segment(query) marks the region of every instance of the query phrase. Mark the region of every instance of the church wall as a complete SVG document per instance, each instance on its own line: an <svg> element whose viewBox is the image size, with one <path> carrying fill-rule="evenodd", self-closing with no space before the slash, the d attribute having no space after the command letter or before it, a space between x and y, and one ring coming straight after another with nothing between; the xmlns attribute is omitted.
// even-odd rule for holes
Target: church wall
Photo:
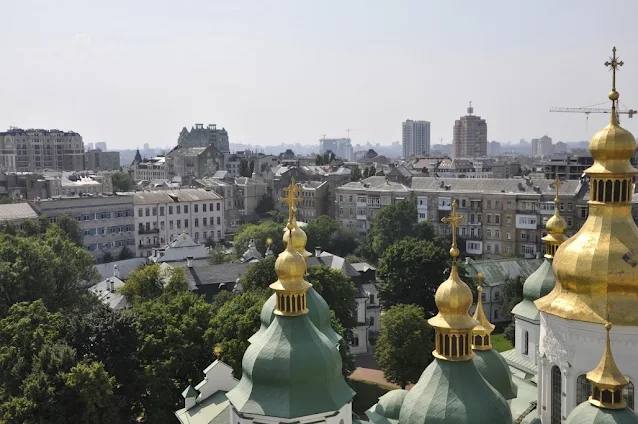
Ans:
<svg viewBox="0 0 638 424"><path fill-rule="evenodd" d="M537 324L515 317L515 339L516 337L515 349L517 357L537 365L537 359L536 352L538 347L540 334L540 324ZM527 332L527 352L525 352L525 332Z"/></svg>

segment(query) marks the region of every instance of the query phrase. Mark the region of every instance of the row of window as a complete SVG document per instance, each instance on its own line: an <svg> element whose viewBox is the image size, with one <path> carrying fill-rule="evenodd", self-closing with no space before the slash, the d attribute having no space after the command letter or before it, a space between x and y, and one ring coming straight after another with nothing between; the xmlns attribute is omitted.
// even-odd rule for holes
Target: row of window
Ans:
<svg viewBox="0 0 638 424"><path fill-rule="evenodd" d="M200 209L203 213L208 211L213 212L214 210L219 211L221 210L221 202L216 202L214 203L202 203L201 205L196 203L192 205L193 209L193 213L199 213ZM189 207L188 203L183 205L168 205L168 215L177 214L182 214L180 213L189 214ZM158 216L158 206L151 207L138 208L138 217L147 216ZM165 216L165 206L159 206L159 216Z"/></svg>
<svg viewBox="0 0 638 424"><path fill-rule="evenodd" d="M133 231L133 225L123 225L121 226L104 227L85 229L83 232L84 236L86 237L98 235L103 235L120 233Z"/></svg>
<svg viewBox="0 0 638 424"><path fill-rule="evenodd" d="M101 243L94 243L86 245L86 249L89 251L97 251L108 250L114 248L119 248L125 246L135 246L135 240L133 239L128 240L121 240L109 242Z"/></svg>
<svg viewBox="0 0 638 424"><path fill-rule="evenodd" d="M81 214L83 215L76 215L75 219L80 222L98 220L113 219L133 216L133 210L123 210L121 211L104 212ZM50 223L56 223L58 216L52 216L48 218Z"/></svg>
<svg viewBox="0 0 638 424"><path fill-rule="evenodd" d="M202 226L211 226L215 225L215 218L216 218L216 225L221 225L221 217L217 216L217 217L209 217L203 217L201 221ZM151 223L147 222L144 224L140 223L138 227L140 231L151 231ZM194 218L194 227L200 227L200 218ZM169 229L174 229L174 221L169 219L168 223ZM165 221L160 221L159 225L159 229L164 230L165 228ZM176 220L175 223L177 228L181 228L182 220ZM184 218L184 228L189 228L189 220ZM152 225L152 229L157 230L158 228L158 223L153 221Z"/></svg>

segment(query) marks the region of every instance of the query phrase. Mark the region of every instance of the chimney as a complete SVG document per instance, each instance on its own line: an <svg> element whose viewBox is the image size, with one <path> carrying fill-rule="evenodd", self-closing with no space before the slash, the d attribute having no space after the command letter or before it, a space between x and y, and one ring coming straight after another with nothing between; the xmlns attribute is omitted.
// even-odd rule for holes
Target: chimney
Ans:
<svg viewBox="0 0 638 424"><path fill-rule="evenodd" d="M187 410L196 405L198 393L197 392L190 384L182 393L182 395L185 401L185 409L188 409Z"/></svg>
<svg viewBox="0 0 638 424"><path fill-rule="evenodd" d="M193 256L189 255L188 257L187 255L187 264L188 268L193 268Z"/></svg>
<svg viewBox="0 0 638 424"><path fill-rule="evenodd" d="M115 281L111 279L109 280L110 290L111 292L115 292Z"/></svg>
<svg viewBox="0 0 638 424"><path fill-rule="evenodd" d="M120 274L118 265L116 264L114 264L113 267L113 277L120 279Z"/></svg>
<svg viewBox="0 0 638 424"><path fill-rule="evenodd" d="M321 255L322 251L320 246L316 246L315 249L315 256L318 257Z"/></svg>

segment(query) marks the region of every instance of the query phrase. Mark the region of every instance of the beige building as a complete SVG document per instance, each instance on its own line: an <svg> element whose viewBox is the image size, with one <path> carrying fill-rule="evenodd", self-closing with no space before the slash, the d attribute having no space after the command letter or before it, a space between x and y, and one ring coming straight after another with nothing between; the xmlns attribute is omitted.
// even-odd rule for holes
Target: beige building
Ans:
<svg viewBox="0 0 638 424"><path fill-rule="evenodd" d="M205 128L203 124L195 124L190 131L185 127L182 130L178 138L178 145L185 148L196 147L206 147L210 145L214 146L218 151L225 152L229 152L229 141L228 134L225 128L217 129L216 124L210 124Z"/></svg>
<svg viewBox="0 0 638 424"><path fill-rule="evenodd" d="M470 101L470 105L467 110L468 114L455 121L453 132L452 158L467 158L487 156L487 126L486 121L479 116L473 115L473 108Z"/></svg>
<svg viewBox="0 0 638 424"><path fill-rule="evenodd" d="M235 185L234 179L229 177L227 171L222 171L217 173L215 177L211 178L205 178L194 181L194 184L199 187L214 191L216 193L223 198L224 216L224 226L226 231L226 235L234 234L240 225L239 214L235 200L236 198L237 187Z"/></svg>
<svg viewBox="0 0 638 424"><path fill-rule="evenodd" d="M86 169L94 171L113 170L118 170L120 167L120 153L113 151L103 151L99 149L92 149L85 153L86 161Z"/></svg>
<svg viewBox="0 0 638 424"><path fill-rule="evenodd" d="M267 184L261 181L255 179L244 177L239 177L235 179L236 192L235 195L235 202L238 212L240 221L244 222L253 220L257 218L256 210L257 206L262 198L267 192Z"/></svg>
<svg viewBox="0 0 638 424"><path fill-rule="evenodd" d="M142 160L138 162L134 162L131 166L133 173L133 181L149 181L157 179L168 179L168 170L165 157L161 156Z"/></svg>
<svg viewBox="0 0 638 424"><path fill-rule="evenodd" d="M359 182L352 182L338 188L339 210L336 218L346 227L355 227L364 234L374 222L374 217L382 207L409 198L416 202L418 221L430 221L439 235L449 235L450 227L442 224L440 220L450 214L452 201L457 200L458 210L466 219L459 227L459 234L466 244L462 247L466 254L476 259L486 259L512 256L533 258L544 253L545 244L541 241L547 220L554 212L555 185L552 180L512 179L472 179L413 177L410 187L390 182L384 177L372 177ZM580 181L565 181L560 187L560 212L568 224L567 236L574 234L583 223L588 213L588 197L587 184Z"/></svg>
<svg viewBox="0 0 638 424"><path fill-rule="evenodd" d="M299 184L300 189L298 195L301 199L297 205L297 219L302 222L308 222L328 213L328 203L329 199L328 188L329 184L325 181L307 181Z"/></svg>
<svg viewBox="0 0 638 424"><path fill-rule="evenodd" d="M77 171L84 170L85 162L84 144L81 136L77 133L71 131L67 132L56 130L31 129L25 130L17 128L11 128L8 132L0 133L0 139L4 140L5 147L9 144L13 146L16 152L15 161L15 170L20 171L31 171L47 169L65 171Z"/></svg>
<svg viewBox="0 0 638 424"><path fill-rule="evenodd" d="M216 147L210 145L206 147L184 147L178 146L166 155L166 161L169 179L176 176L189 179L197 179L212 176L218 171L224 169L224 154L219 151Z"/></svg>

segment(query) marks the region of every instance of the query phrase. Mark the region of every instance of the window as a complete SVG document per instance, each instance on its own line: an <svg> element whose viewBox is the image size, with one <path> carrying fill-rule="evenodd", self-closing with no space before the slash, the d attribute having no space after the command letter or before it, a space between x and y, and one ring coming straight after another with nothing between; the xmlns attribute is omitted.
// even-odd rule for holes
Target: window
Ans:
<svg viewBox="0 0 638 424"><path fill-rule="evenodd" d="M199 238L199 232L195 232L194 239L196 242Z"/></svg>
<svg viewBox="0 0 638 424"><path fill-rule="evenodd" d="M170 215L174 214L173 213L173 206L169 206L168 209L169 216Z"/></svg>
<svg viewBox="0 0 638 424"><path fill-rule="evenodd" d="M349 197L349 202L353 202L353 197L351 194Z"/></svg>
<svg viewBox="0 0 638 424"><path fill-rule="evenodd" d="M510 232L506 232L506 240L511 240L511 236Z"/></svg>
<svg viewBox="0 0 638 424"><path fill-rule="evenodd" d="M560 211L564 211L564 203L560 203Z"/></svg>
<svg viewBox="0 0 638 424"><path fill-rule="evenodd" d="M375 296L374 294L370 294L369 297L370 304L374 304L375 302Z"/></svg>
<svg viewBox="0 0 638 424"><path fill-rule="evenodd" d="M524 232L522 232L521 235L521 240L527 240L527 234Z"/></svg>
<svg viewBox="0 0 638 424"><path fill-rule="evenodd" d="M144 209L140 208L138 210L138 216L141 217L143 216L143 210Z"/></svg>
<svg viewBox="0 0 638 424"><path fill-rule="evenodd" d="M573 221L571 217L568 217L566 221L567 221L568 228L572 229Z"/></svg>
<svg viewBox="0 0 638 424"><path fill-rule="evenodd" d="M369 324L370 326L374 326L374 316L371 316L369 319Z"/></svg>
<svg viewBox="0 0 638 424"><path fill-rule="evenodd" d="M165 212L165 210L164 206L161 206L159 210L160 214L160 216L164 216Z"/></svg>
<svg viewBox="0 0 638 424"><path fill-rule="evenodd" d="M177 205L176 208L176 214L180 214L181 212L181 205Z"/></svg>
<svg viewBox="0 0 638 424"><path fill-rule="evenodd" d="M339 216L343 216L343 209L341 206L339 209Z"/></svg>
<svg viewBox="0 0 638 424"><path fill-rule="evenodd" d="M577 386L576 399L576 403L577 405L588 400L591 392L591 383L587 379L585 374L583 374L578 376L576 382Z"/></svg>
<svg viewBox="0 0 638 424"><path fill-rule="evenodd" d="M196 218L194 220L194 225L195 227L199 227L199 220L200 219Z"/></svg>
<svg viewBox="0 0 638 424"><path fill-rule="evenodd" d="M484 302L486 301L486 294L487 293L483 292L481 294L481 301Z"/></svg>
<svg viewBox="0 0 638 424"><path fill-rule="evenodd" d="M522 351L524 355L528 355L529 345L529 335L528 331L524 331L523 336L523 344Z"/></svg>
<svg viewBox="0 0 638 424"><path fill-rule="evenodd" d="M496 319L494 320L499 319L499 311L498 309L494 309L493 313L494 317L492 318Z"/></svg>
<svg viewBox="0 0 638 424"><path fill-rule="evenodd" d="M184 213L187 214L188 212L188 205L184 205Z"/></svg>
<svg viewBox="0 0 638 424"><path fill-rule="evenodd" d="M359 345L359 339L357 335L353 335L353 337L351 345L353 347L358 347Z"/></svg>
<svg viewBox="0 0 638 424"><path fill-rule="evenodd" d="M169 229L173 229L174 228L174 224L172 220L170 220L169 223Z"/></svg>
<svg viewBox="0 0 638 424"><path fill-rule="evenodd" d="M202 204L202 212L206 212L207 210L207 204L203 203L205 204Z"/></svg>
<svg viewBox="0 0 638 424"><path fill-rule="evenodd" d="M187 219L185 219L184 222L184 228L188 228L189 224L189 220Z"/></svg>
<svg viewBox="0 0 638 424"><path fill-rule="evenodd" d="M219 217L217 217L217 225L221 225L221 218Z"/></svg>
<svg viewBox="0 0 638 424"><path fill-rule="evenodd" d="M205 217L201 220L203 221L202 224L203 226L207 226L207 218Z"/></svg>
<svg viewBox="0 0 638 424"><path fill-rule="evenodd" d="M177 220L176 222L176 226L178 229L181 228L181 220Z"/></svg>
<svg viewBox="0 0 638 424"><path fill-rule="evenodd" d="M497 242L497 244L495 244L494 249L494 253L496 254L500 254L500 246Z"/></svg>
<svg viewBox="0 0 638 424"><path fill-rule="evenodd" d="M486 244L486 249L487 253L491 253L491 244L489 243Z"/></svg>
<svg viewBox="0 0 638 424"><path fill-rule="evenodd" d="M161 220L160 225L161 230L164 230L165 228L165 224L163 220L162 222Z"/></svg>
<svg viewBox="0 0 638 424"><path fill-rule="evenodd" d="M567 204L567 209L568 211L572 211L573 205L570 203Z"/></svg>
<svg viewBox="0 0 638 424"><path fill-rule="evenodd" d="M506 220L507 224L511 224L511 216L506 216Z"/></svg>
<svg viewBox="0 0 638 424"><path fill-rule="evenodd" d="M500 292L496 291L495 290L494 297L495 301L499 301L500 299Z"/></svg>
<svg viewBox="0 0 638 424"><path fill-rule="evenodd" d="M194 207L194 213L198 213L198 204L196 204L192 207Z"/></svg>
<svg viewBox="0 0 638 424"><path fill-rule="evenodd" d="M491 214L488 214L487 217L487 224L491 224Z"/></svg>
<svg viewBox="0 0 638 424"><path fill-rule="evenodd" d="M207 238L207 232L205 231L201 234L203 235L203 239L206 240Z"/></svg>
<svg viewBox="0 0 638 424"><path fill-rule="evenodd" d="M492 200L487 200L487 209L491 209L492 206L491 201Z"/></svg>
<svg viewBox="0 0 638 424"><path fill-rule="evenodd" d="M152 214L153 216L157 216L157 207L153 207L152 210Z"/></svg>
<svg viewBox="0 0 638 424"><path fill-rule="evenodd" d="M209 209L212 213L213 209L213 203L210 203L209 205ZM230 199L229 202L229 207L231 203L230 204Z"/></svg>
<svg viewBox="0 0 638 424"><path fill-rule="evenodd" d="M340 195L339 197L339 201L342 202L343 202L343 195Z"/></svg>
<svg viewBox="0 0 638 424"><path fill-rule="evenodd" d="M550 424L561 424L562 406L561 399L562 401L562 378L560 370L558 366L553 366L551 370L551 417Z"/></svg>
<svg viewBox="0 0 638 424"><path fill-rule="evenodd" d="M495 230L495 239L498 239L496 240L500 239L500 230L496 229L498 230Z"/></svg>
<svg viewBox="0 0 638 424"><path fill-rule="evenodd" d="M146 207L148 208L145 208L145 216L148 216L146 217L150 216L150 208Z"/></svg>
<svg viewBox="0 0 638 424"><path fill-rule="evenodd" d="M495 224L500 224L500 215L496 214L495 217Z"/></svg>
<svg viewBox="0 0 638 424"><path fill-rule="evenodd" d="M220 204L218 201L216 204L216 211L220 211Z"/></svg>

